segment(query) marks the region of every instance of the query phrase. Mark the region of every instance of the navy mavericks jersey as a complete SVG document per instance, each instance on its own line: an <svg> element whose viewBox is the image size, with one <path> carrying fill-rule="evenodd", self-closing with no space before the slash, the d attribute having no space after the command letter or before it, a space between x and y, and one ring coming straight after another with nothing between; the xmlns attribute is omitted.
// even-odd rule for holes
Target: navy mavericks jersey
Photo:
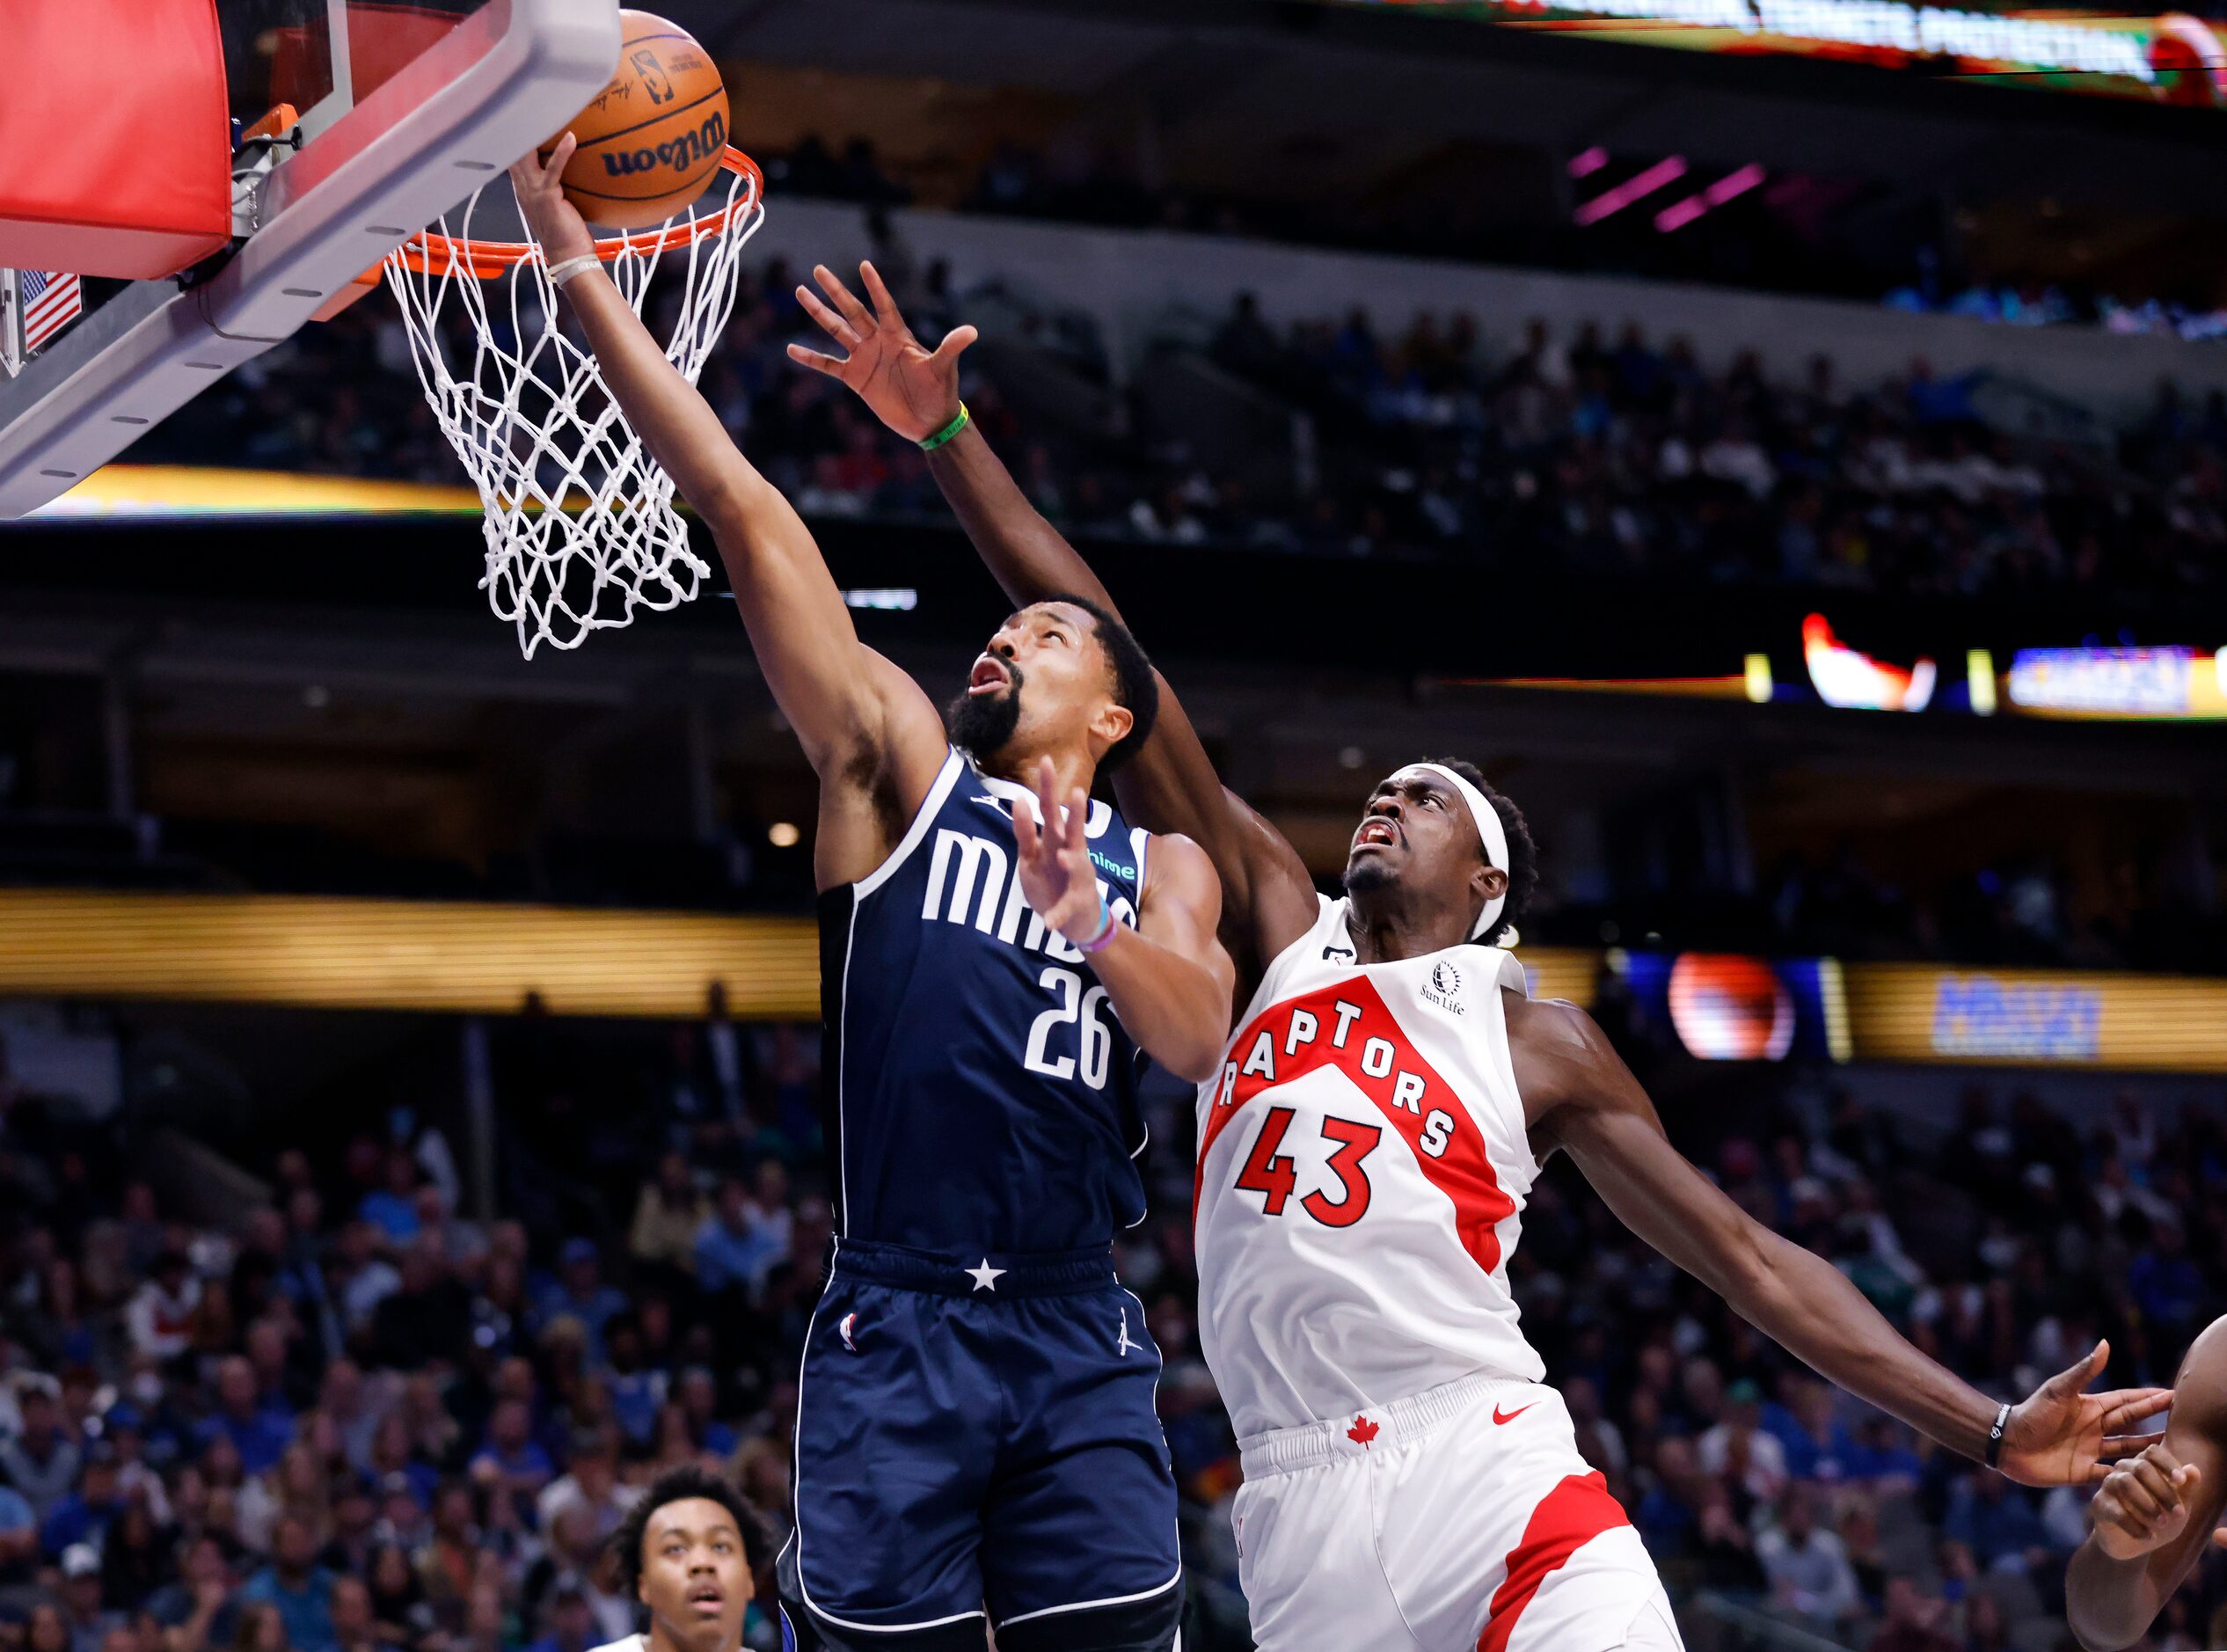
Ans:
<svg viewBox="0 0 2227 1652"><path fill-rule="evenodd" d="M826 1127L839 1181L836 1217L843 1237L932 1250L1049 1251L1101 1246L1145 1213L1136 1157L1145 1142L1135 1093L1141 1052L1114 1015L1086 957L1035 914L1020 889L1011 809L1036 807L1026 787L986 775L954 749L896 851L868 877L821 895ZM1102 890L1117 920L1135 927L1150 835L1129 828L1106 802L1092 802L1086 832Z"/></svg>

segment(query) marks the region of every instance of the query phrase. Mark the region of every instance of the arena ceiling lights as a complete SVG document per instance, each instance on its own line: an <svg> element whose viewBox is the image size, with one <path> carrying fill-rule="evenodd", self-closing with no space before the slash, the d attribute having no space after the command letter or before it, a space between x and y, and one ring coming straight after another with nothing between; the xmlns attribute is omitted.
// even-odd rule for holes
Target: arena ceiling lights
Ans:
<svg viewBox="0 0 2227 1652"><path fill-rule="evenodd" d="M1580 227L1589 227L1685 179L1690 168L1683 157L1671 156L1647 164L1629 178L1575 205L1572 221ZM1653 224L1659 233L1673 233L1767 181L1768 171L1761 163L1749 163L1727 172L1705 186L1681 196L1655 213ZM1596 144L1570 157L1565 168L1574 182L1599 173L1611 164L1608 151Z"/></svg>

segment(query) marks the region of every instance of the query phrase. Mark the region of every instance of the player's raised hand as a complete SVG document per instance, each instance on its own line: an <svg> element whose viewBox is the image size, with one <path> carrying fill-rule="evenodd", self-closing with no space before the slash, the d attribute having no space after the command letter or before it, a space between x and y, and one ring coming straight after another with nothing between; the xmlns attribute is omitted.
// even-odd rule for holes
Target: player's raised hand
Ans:
<svg viewBox="0 0 2227 1652"><path fill-rule="evenodd" d="M522 215L533 238L543 249L545 261L551 266L595 252L595 238L578 209L564 194L560 179L577 147L577 139L568 131L556 143L545 161L531 152L511 165L509 174Z"/></svg>
<svg viewBox="0 0 2227 1652"><path fill-rule="evenodd" d="M2000 1458L2001 1471L2011 1479L2030 1486L2102 1483L2109 1478L2114 1460L2143 1451L2156 1436L2133 1431L2136 1425L2169 1409L2172 1392L2155 1387L2086 1393L2082 1391L2108 1365L2109 1344L2100 1341L2087 1357L2048 1380L2013 1409L2005 1431Z"/></svg>
<svg viewBox="0 0 2227 1652"><path fill-rule="evenodd" d="M1062 821L1053 762L1048 756L1040 761L1034 788L1042 824L1019 806L1013 810L1020 884L1026 900L1049 927L1077 945L1092 939L1104 932L1108 915L1087 845L1088 797L1080 787L1071 792Z"/></svg>
<svg viewBox="0 0 2227 1652"><path fill-rule="evenodd" d="M2105 1480L2092 1504L2096 1542L2113 1559L2130 1560L2171 1543L2182 1534L2190 1516L2191 1500L2201 1484L2201 1472L2194 1465L2184 1465L2160 1442L2119 1465Z"/></svg>
<svg viewBox="0 0 2227 1652"><path fill-rule="evenodd" d="M890 430L913 442L924 441L951 424L960 413L959 357L979 335L971 325L954 327L931 353L911 333L877 271L869 261L860 266L860 279L873 304L870 310L826 266L815 266L813 273L826 297L800 284L795 291L800 303L845 355L839 358L791 343L787 351L792 361L838 380L856 392Z"/></svg>

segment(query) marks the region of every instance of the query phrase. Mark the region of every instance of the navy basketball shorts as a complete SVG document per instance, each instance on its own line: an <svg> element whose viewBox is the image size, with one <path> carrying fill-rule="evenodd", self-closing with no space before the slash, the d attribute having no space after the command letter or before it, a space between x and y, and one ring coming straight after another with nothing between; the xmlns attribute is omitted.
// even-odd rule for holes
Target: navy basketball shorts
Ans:
<svg viewBox="0 0 2227 1652"><path fill-rule="evenodd" d="M790 1644L832 1652L982 1647L986 1613L1003 1652L1163 1652L1175 1645L1183 1598L1172 1467L1154 1403L1161 1362L1136 1298L1120 1287L1107 1250L964 1257L840 1240L807 1340L798 1394L795 1532L778 1568Z"/></svg>

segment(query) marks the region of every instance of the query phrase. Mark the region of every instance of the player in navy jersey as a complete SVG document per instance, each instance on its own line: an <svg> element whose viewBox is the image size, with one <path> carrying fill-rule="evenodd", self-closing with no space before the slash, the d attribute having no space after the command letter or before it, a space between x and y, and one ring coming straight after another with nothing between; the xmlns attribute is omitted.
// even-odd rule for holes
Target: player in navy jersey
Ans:
<svg viewBox="0 0 2227 1652"><path fill-rule="evenodd" d="M1136 1652L1175 1645L1181 1601L1172 1470L1153 1406L1160 1358L1111 1264L1113 1233L1143 1217L1135 1081L1142 1055L1195 1083L1216 1068L1228 1028L1232 969L1216 940L1220 887L1201 851L1181 837L1149 837L1087 796L1095 776L1142 743L1157 707L1154 673L1128 632L1094 603L1061 600L1030 604L999 627L943 720L914 680L859 642L841 596L800 518L747 460L596 266L563 288L623 412L713 533L766 681L821 779L814 873L821 892L829 1122L840 1230L800 1374L794 1534L778 1564L790 1645L840 1648L981 1648L987 1614L1004 1651ZM574 144L567 135L548 158L512 169L522 209L552 268L593 250L588 230L557 185Z"/></svg>

